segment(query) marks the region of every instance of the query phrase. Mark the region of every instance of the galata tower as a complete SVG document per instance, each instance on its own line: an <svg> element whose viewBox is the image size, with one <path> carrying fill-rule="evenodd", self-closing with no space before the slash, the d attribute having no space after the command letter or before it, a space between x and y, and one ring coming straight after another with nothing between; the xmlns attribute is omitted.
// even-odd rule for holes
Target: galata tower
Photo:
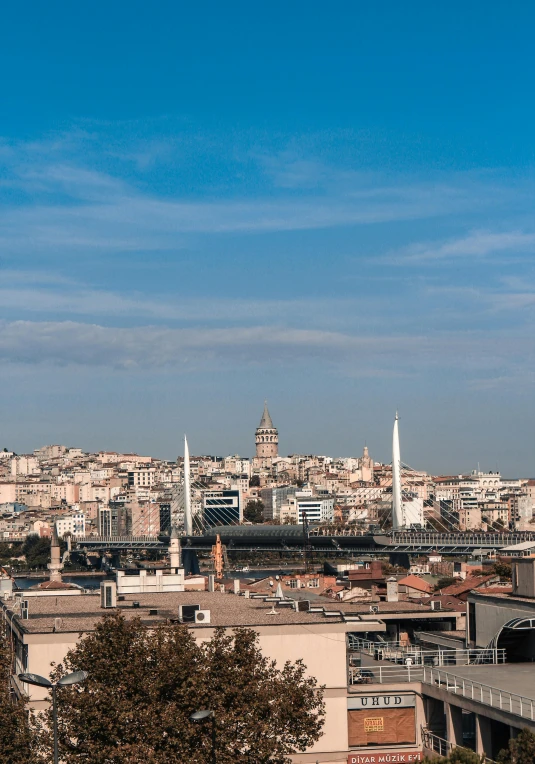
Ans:
<svg viewBox="0 0 535 764"><path fill-rule="evenodd" d="M259 426L256 430L256 457L260 459L272 459L278 457L278 431L274 426L268 410L266 400L263 413Z"/></svg>

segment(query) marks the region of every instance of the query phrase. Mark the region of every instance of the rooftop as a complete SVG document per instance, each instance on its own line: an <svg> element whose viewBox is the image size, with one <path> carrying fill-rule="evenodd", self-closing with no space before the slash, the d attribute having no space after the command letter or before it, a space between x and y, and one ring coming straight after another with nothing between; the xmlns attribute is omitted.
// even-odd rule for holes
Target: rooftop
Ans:
<svg viewBox="0 0 535 764"><path fill-rule="evenodd" d="M398 585L405 586L424 592L429 593L432 591L432 586L428 582L417 576L413 575L409 575L398 581Z"/></svg>
<svg viewBox="0 0 535 764"><path fill-rule="evenodd" d="M280 606L275 603L226 593L199 592L155 593L125 595L125 599L117 603L119 611L128 619L138 617L145 623L153 625L178 618L178 605L200 605L201 609L210 611L210 627L257 626L275 626L284 624L325 625L329 623L345 624L342 615L323 615L323 609L319 612L296 612L293 608ZM30 633L39 633L56 631L67 632L85 632L94 630L96 623L107 611L100 607L100 594L87 594L74 597L33 596L29 603L29 619L21 620L16 614L15 619L21 629ZM14 613L15 604L13 600L2 603ZM56 617L62 619L61 625L54 630ZM203 625L188 624L192 628L207 628ZM269 614L274 604L277 615ZM139 602L139 608L134 608L132 602ZM150 614L149 610L158 610L157 614ZM334 606L328 610L341 611Z"/></svg>

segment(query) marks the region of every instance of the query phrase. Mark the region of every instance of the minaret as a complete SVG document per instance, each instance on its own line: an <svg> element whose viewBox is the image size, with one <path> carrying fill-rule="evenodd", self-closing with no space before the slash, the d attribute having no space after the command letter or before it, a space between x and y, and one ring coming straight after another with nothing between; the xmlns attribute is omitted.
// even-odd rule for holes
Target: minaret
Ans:
<svg viewBox="0 0 535 764"><path fill-rule="evenodd" d="M398 420L398 414L396 411L393 433L392 468L392 521L393 529L399 529L405 526L402 505L401 482L401 465Z"/></svg>
<svg viewBox="0 0 535 764"><path fill-rule="evenodd" d="M172 531L171 529L170 544L168 549L169 553L170 567L175 573L180 566L180 542L178 532L176 526L173 526Z"/></svg>
<svg viewBox="0 0 535 764"><path fill-rule="evenodd" d="M274 426L267 407L267 401L265 401L263 414L259 425L256 431L256 458L268 460L278 457L278 431Z"/></svg>
<svg viewBox="0 0 535 764"><path fill-rule="evenodd" d="M54 522L51 544L51 561L48 565L50 572L49 580L51 581L61 582L62 578L61 569L62 571L63 566L61 562L59 537L58 537L56 524Z"/></svg>
<svg viewBox="0 0 535 764"><path fill-rule="evenodd" d="M185 534L189 537L192 533L191 495L190 464L190 458L187 437L184 435L184 526Z"/></svg>

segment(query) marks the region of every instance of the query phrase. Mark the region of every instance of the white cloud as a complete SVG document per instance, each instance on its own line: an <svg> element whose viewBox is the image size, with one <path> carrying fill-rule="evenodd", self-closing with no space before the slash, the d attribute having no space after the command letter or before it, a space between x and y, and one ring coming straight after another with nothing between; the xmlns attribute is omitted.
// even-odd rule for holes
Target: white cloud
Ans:
<svg viewBox="0 0 535 764"><path fill-rule="evenodd" d="M396 264L406 264L410 265L421 262L440 261L462 258L484 258L499 252L527 252L532 253L535 249L535 233L514 230L502 232L483 231L475 230L464 236L444 241L419 243L387 254L383 259Z"/></svg>
<svg viewBox="0 0 535 764"><path fill-rule="evenodd" d="M2 321L0 325L0 358L6 363L47 364L68 364L125 368L156 368L194 364L220 364L227 361L235 365L286 363L293 365L304 360L341 363L362 373L371 365L398 371L423 369L427 372L454 366L466 373L476 370L491 370L515 358L532 359L535 341L532 335L503 335L501 342L483 332L438 333L429 335L373 336L279 326L262 326L178 329L150 326L123 328L73 322L58 322Z"/></svg>

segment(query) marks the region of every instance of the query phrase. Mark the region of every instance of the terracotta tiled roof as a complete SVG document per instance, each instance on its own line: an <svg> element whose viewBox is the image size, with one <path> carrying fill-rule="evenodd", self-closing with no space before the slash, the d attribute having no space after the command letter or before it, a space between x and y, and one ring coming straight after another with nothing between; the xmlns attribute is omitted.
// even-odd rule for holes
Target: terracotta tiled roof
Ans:
<svg viewBox="0 0 535 764"><path fill-rule="evenodd" d="M463 581L453 584L442 589L441 592L444 595L450 595L457 596L481 587L487 582L497 577L494 575L487 576L476 576L467 578Z"/></svg>
<svg viewBox="0 0 535 764"><path fill-rule="evenodd" d="M428 593L432 591L432 586L426 581L414 575L410 575L398 581L398 585L402 586L406 586L415 589L419 591Z"/></svg>

